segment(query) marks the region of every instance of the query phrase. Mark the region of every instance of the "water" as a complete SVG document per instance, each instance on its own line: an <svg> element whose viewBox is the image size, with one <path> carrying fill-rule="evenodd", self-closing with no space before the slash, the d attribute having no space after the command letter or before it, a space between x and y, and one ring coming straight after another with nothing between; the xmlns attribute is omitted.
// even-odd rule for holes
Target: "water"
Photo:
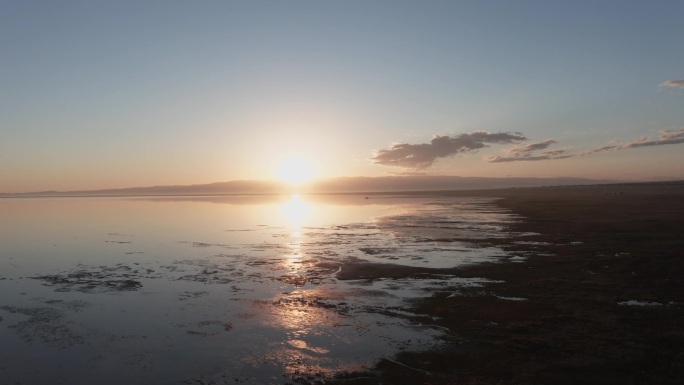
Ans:
<svg viewBox="0 0 684 385"><path fill-rule="evenodd" d="M0 383L133 384L232 383L276 384L333 376L340 372L361 370L400 351L433 348L444 331L407 309L406 300L432 295L436 291L484 284L485 279L464 279L446 268L487 261L496 262L507 256L501 249L478 241L509 236L507 226L516 218L482 198L343 196L251 196L217 197L0 199Z"/></svg>

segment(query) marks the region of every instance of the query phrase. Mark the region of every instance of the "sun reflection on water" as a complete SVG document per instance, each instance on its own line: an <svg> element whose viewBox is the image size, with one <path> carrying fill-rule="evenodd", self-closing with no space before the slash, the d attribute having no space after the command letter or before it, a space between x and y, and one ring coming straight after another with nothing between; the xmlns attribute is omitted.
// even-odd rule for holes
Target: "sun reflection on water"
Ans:
<svg viewBox="0 0 684 385"><path fill-rule="evenodd" d="M341 364L330 355L334 348L346 348L350 343L344 335L336 334L338 330L332 328L345 322L337 313L332 312L320 303L320 296L325 294L316 289L300 289L280 296L273 303L274 307L270 309L271 316L267 322L272 328L285 332L280 335L282 343L275 346L271 352L273 359L283 365L285 372L291 375L302 373L332 374L331 368Z"/></svg>
<svg viewBox="0 0 684 385"><path fill-rule="evenodd" d="M299 194L293 194L289 200L281 206L281 214L287 222L289 234L292 239L288 244L290 252L286 259L287 266L294 272L301 269L302 256L302 249L303 235L302 228L310 218L313 210L311 205L303 200Z"/></svg>
<svg viewBox="0 0 684 385"><path fill-rule="evenodd" d="M301 228L311 216L312 212L312 206L304 201L299 194L293 194L288 202L282 205L281 210L282 215L292 230L291 237L300 238L301 236Z"/></svg>
<svg viewBox="0 0 684 385"><path fill-rule="evenodd" d="M274 327L285 331L282 348L272 352L284 366L286 371L292 374L308 371L323 373L332 362L329 356L331 346L325 332L325 328L330 328L333 323L338 322L336 316L318 304L318 290L310 287L312 262L306 258L302 245L306 237L302 229L310 222L313 212L312 205L304 201L299 194L293 194L288 201L281 206L281 214L287 223L290 240L288 244L288 252L284 257L284 264L289 271L280 277L280 281L294 286L295 290L288 292L283 292L274 302L275 307L271 312L272 317L270 321Z"/></svg>

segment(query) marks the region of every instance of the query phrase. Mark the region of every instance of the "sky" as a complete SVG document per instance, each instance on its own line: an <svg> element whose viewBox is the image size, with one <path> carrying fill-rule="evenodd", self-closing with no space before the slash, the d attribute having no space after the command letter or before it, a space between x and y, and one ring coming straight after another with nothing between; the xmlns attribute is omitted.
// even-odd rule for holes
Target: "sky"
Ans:
<svg viewBox="0 0 684 385"><path fill-rule="evenodd" d="M235 180L278 178L284 164L307 164L316 177L410 175L448 175L498 177L578 177L641 181L684 178L684 22L684 1L443 1L359 0L331 1L62 1L0 0L0 192L71 190L206 183Z"/></svg>

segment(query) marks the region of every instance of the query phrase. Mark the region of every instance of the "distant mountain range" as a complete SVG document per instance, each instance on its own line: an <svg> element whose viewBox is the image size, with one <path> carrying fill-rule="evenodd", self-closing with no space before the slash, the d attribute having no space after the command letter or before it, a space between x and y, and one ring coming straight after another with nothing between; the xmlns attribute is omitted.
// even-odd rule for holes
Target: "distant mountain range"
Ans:
<svg viewBox="0 0 684 385"><path fill-rule="evenodd" d="M163 195L212 195L235 194L283 194L296 192L301 193L353 193L398 192L442 190L470 190L569 185L583 185L617 183L619 181L576 178L503 178L440 176L386 176L382 177L344 177L320 180L296 187L277 181L251 180L242 180L207 184L141 187L79 191L48 191L24 193L10 193L0 194L0 197L53 196L118 196Z"/></svg>

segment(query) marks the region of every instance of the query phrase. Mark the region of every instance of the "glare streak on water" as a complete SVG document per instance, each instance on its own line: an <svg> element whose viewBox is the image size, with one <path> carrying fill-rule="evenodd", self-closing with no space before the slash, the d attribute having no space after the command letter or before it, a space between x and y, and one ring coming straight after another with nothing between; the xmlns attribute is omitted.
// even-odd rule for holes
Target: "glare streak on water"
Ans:
<svg viewBox="0 0 684 385"><path fill-rule="evenodd" d="M508 237L507 227L517 218L491 204L491 200L475 198L329 197L248 197L88 199L0 199L1 270L0 275L0 377L10 382L43 383L56 380L68 383L181 383L186 380L222 383L285 383L303 373L323 377L347 370L359 370L405 349L423 349L435 345L443 329L417 322L417 316L404 308L406 299L426 297L438 291L453 293L462 288L484 285L487 281L434 273L424 277L384 278L340 280L337 274L352 265L368 262L411 268L449 268L466 264L500 260L507 256L501 249L474 242Z"/></svg>

